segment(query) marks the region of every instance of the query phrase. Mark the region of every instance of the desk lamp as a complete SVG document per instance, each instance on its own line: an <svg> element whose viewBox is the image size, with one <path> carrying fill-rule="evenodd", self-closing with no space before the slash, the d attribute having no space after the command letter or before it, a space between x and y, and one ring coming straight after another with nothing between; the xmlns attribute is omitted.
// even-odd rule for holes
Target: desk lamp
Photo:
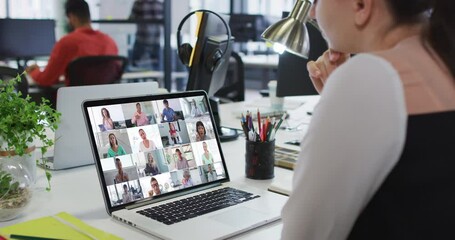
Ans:
<svg viewBox="0 0 455 240"><path fill-rule="evenodd" d="M283 53L284 50L304 58L308 58L309 52L309 37L307 29L305 25L307 21L309 11L312 5L313 0L297 0L289 16L268 27L261 35L266 41L273 44L273 49L279 53Z"/></svg>

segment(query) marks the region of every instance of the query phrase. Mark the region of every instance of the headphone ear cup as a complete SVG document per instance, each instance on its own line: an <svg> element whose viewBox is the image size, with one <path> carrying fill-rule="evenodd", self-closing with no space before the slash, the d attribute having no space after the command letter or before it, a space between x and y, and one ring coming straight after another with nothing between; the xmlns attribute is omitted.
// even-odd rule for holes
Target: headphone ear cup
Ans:
<svg viewBox="0 0 455 240"><path fill-rule="evenodd" d="M193 49L191 45L189 43L185 43L180 46L179 46L178 50L178 54L181 61L185 66L189 66L190 62L191 54Z"/></svg>
<svg viewBox="0 0 455 240"><path fill-rule="evenodd" d="M216 71L219 66L221 65L224 60L222 59L223 53L223 51L218 48L216 50L211 53L207 59L206 64L206 68L211 72L212 72Z"/></svg>

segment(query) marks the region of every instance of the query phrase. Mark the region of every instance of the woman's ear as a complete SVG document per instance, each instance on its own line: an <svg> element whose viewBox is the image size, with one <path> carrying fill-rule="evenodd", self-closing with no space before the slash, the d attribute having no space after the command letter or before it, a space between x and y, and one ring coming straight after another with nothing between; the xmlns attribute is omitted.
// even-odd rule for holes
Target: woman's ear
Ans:
<svg viewBox="0 0 455 240"><path fill-rule="evenodd" d="M353 10L355 15L354 20L356 25L360 27L361 27L367 24L371 16L373 5L373 0L353 0Z"/></svg>
<svg viewBox="0 0 455 240"><path fill-rule="evenodd" d="M316 17L315 12L317 1L318 0L314 0L312 5L310 9L308 17L311 19L315 19Z"/></svg>

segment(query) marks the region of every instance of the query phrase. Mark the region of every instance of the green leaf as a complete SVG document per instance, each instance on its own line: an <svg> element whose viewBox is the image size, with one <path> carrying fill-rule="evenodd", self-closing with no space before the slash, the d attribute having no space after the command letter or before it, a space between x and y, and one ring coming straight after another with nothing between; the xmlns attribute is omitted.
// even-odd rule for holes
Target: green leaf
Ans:
<svg viewBox="0 0 455 240"><path fill-rule="evenodd" d="M26 150L35 139L42 141L41 152L43 156L51 145L55 144L53 140L48 138L46 132L47 128L54 132L57 129L60 122L61 113L58 112L50 106L50 102L46 99L42 99L41 104L37 104L32 100L30 96L23 96L15 90L15 86L21 81L21 77L25 72L13 79L6 81L0 80L0 147L3 140L4 146L1 150L6 151L14 150L17 155L22 156L26 154ZM18 183L12 181L12 176L3 171L0 171L0 196L4 195L5 191L9 191L10 187L19 187ZM45 170L49 186L46 189L50 190L51 173Z"/></svg>

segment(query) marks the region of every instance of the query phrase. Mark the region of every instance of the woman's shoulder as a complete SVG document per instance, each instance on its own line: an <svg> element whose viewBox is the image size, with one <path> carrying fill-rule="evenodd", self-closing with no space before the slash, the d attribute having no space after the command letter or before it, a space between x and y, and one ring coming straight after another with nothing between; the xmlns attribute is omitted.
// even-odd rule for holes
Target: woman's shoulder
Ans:
<svg viewBox="0 0 455 240"><path fill-rule="evenodd" d="M348 89L354 86L357 88L366 88L379 87L383 88L396 87L401 84L398 72L391 63L384 58L376 54L368 53L362 53L353 57L334 71L330 76L328 80L328 84L324 87L324 91L335 86L337 88L343 86ZM390 83L394 81L394 85Z"/></svg>
<svg viewBox="0 0 455 240"><path fill-rule="evenodd" d="M352 112L353 116L364 116L365 111L358 115L358 109L368 109L373 110L379 114L379 110L385 110L391 108L401 113L405 111L404 91L400 76L396 70L386 59L371 53L363 53L355 56L335 70L329 77L323 91L318 106L325 102L331 108L337 108L339 113L341 107L347 113L346 111ZM379 105L382 108L378 109Z"/></svg>

